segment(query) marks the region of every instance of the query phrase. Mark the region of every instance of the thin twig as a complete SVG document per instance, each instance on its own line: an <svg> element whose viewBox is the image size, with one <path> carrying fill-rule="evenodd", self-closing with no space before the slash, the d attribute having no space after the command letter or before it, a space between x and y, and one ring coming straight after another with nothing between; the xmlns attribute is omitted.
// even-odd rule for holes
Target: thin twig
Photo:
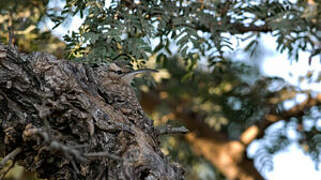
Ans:
<svg viewBox="0 0 321 180"><path fill-rule="evenodd" d="M14 48L14 40L15 42L14 35L13 20L12 10L11 12L10 10L9 15L8 29L9 43L8 41L9 47Z"/></svg>
<svg viewBox="0 0 321 180"><path fill-rule="evenodd" d="M4 179L7 174L15 165L16 161L14 159L13 161L9 168L4 172L0 178L0 180L4 180Z"/></svg>
<svg viewBox="0 0 321 180"><path fill-rule="evenodd" d="M43 138L43 142L47 145L49 149L55 151L59 151L63 153L65 157L71 160L74 158L79 161L81 162L85 162L86 160L85 158L81 156L81 152L75 149L81 147L78 145L77 144L76 148L68 146L65 145L55 140L51 139L48 133L40 129L36 128L33 128L29 130L29 133L36 135L37 135Z"/></svg>
<svg viewBox="0 0 321 180"><path fill-rule="evenodd" d="M94 152L90 153L84 153L84 156L90 158L94 158L107 157L114 160L118 160L118 161L122 160L122 158L113 154L112 154L108 152Z"/></svg>
<svg viewBox="0 0 321 180"><path fill-rule="evenodd" d="M74 160L71 160L71 163L77 175L78 173L79 175L79 170Z"/></svg>
<svg viewBox="0 0 321 180"><path fill-rule="evenodd" d="M22 148L20 147L17 148L3 158L0 163L0 168L1 170L10 159L13 160L18 154L22 152Z"/></svg>
<svg viewBox="0 0 321 180"><path fill-rule="evenodd" d="M104 168L105 167L101 166L98 176L96 178L97 180L100 179L106 179L101 177L103 177L105 173L104 174L105 170L104 172Z"/></svg>
<svg viewBox="0 0 321 180"><path fill-rule="evenodd" d="M158 136L159 135L175 134L184 134L189 132L189 130L183 126L179 127L163 126L159 127L156 128Z"/></svg>

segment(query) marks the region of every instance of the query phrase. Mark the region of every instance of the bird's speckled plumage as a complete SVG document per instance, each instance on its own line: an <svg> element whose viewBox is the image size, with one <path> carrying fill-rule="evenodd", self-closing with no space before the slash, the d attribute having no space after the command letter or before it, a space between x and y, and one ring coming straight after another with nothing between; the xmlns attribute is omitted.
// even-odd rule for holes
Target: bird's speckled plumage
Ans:
<svg viewBox="0 0 321 180"><path fill-rule="evenodd" d="M131 85L131 82L135 75L142 73L151 72L156 72L155 70L147 69L132 71L124 67L119 66L114 63L109 64L109 65L102 69L97 70L97 74L100 78L100 83L104 86L105 92L109 92L107 99L108 103L112 104L114 108L115 107L127 117L129 121L137 125L144 130L151 132L151 128L153 123L151 119L150 119L145 115L141 106L137 99L136 94L134 89Z"/></svg>

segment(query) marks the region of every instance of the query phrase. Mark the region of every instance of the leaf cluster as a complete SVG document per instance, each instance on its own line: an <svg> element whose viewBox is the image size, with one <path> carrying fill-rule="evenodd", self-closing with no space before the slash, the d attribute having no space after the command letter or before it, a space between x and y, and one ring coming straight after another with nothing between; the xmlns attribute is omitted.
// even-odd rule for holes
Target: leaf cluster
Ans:
<svg viewBox="0 0 321 180"><path fill-rule="evenodd" d="M155 0L144 1L114 0L109 4L102 0L89 0L85 1L75 0L68 0L60 15L53 18L57 25L67 18L67 15L79 15L85 18L84 22L78 32L74 32L69 36L65 36L65 40L69 42L70 58L81 57L88 57L92 62L101 61L111 61L119 59L138 62L143 64L149 55L156 53L160 56L176 54L180 54L184 59L196 62L204 58L208 60L210 65L214 66L217 61L223 60L226 52L235 48L229 38L236 37L238 41L245 41L244 36L237 36L245 34L247 39L252 38L245 49L253 52L258 43L257 39L261 32L271 32L277 38L278 48L281 52L286 50L289 54L297 59L299 50L319 51L316 44L320 39L320 5L300 2L294 4L288 1L261 0L256 2L244 1L201 1L173 0L169 1ZM311 8L317 12L311 12Z"/></svg>

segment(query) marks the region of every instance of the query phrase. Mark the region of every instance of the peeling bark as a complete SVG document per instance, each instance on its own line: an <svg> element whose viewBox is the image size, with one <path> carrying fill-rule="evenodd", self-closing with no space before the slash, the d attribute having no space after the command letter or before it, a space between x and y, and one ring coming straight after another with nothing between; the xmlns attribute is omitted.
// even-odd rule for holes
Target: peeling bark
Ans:
<svg viewBox="0 0 321 180"><path fill-rule="evenodd" d="M13 159L28 170L37 172L40 178L71 179L183 179L183 170L175 164L168 162L167 158L160 152L157 134L152 122L144 113L131 86L122 79L123 75L114 71L117 66L113 67L105 65L93 67L86 64L57 59L53 56L45 53L20 54L13 49L0 44L0 156ZM9 154L17 149L21 150L12 157L6 156Z"/></svg>

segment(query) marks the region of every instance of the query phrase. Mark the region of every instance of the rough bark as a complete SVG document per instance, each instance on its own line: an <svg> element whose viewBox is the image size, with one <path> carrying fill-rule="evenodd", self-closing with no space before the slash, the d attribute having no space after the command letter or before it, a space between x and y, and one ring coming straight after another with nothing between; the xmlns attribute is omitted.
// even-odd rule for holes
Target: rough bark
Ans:
<svg viewBox="0 0 321 180"><path fill-rule="evenodd" d="M168 162L165 156L159 150L157 138L157 131L153 126L152 121L145 115L138 102L134 91L130 85L128 73L116 65L101 65L94 67L80 63L57 59L51 55L43 53L34 53L27 55L19 54L16 50L0 44L0 156L5 158L1 161L0 166L4 165L7 160L11 159L31 171L36 171L40 178L61 179L183 179L183 170L177 164Z"/></svg>

